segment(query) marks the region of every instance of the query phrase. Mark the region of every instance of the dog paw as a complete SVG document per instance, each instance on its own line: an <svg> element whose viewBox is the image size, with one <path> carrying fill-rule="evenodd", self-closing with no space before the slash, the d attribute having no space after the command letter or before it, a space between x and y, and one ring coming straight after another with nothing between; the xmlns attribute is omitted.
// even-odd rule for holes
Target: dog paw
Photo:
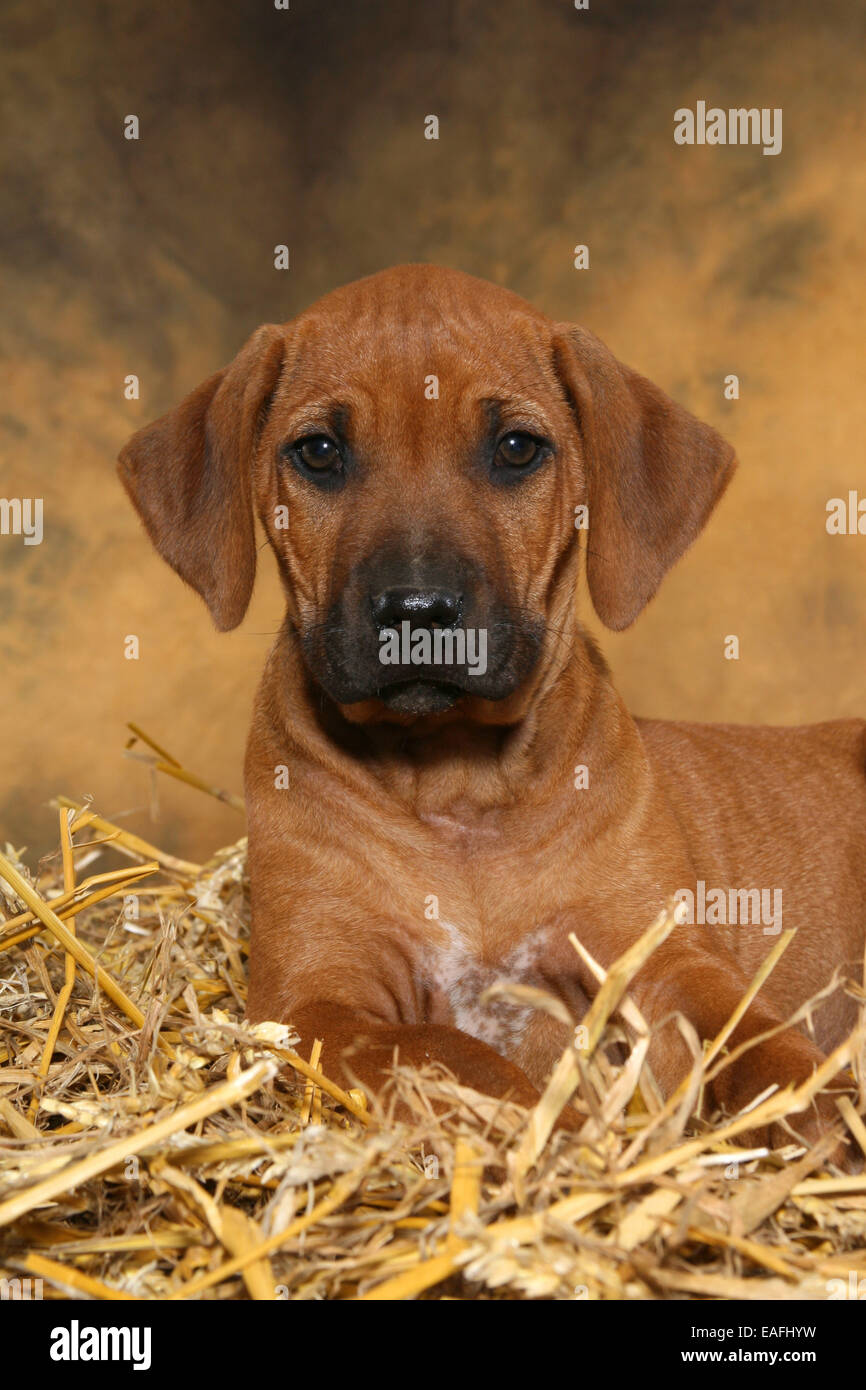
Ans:
<svg viewBox="0 0 866 1390"><path fill-rule="evenodd" d="M838 1141L827 1156L827 1161L847 1173L855 1174L862 1171L864 1164L864 1156L859 1146L847 1130L836 1103L836 1097L847 1089L843 1082L818 1094L807 1111L785 1117L785 1122L772 1125L767 1139L772 1148L781 1148L790 1143L799 1141L811 1148L830 1134L836 1135Z"/></svg>

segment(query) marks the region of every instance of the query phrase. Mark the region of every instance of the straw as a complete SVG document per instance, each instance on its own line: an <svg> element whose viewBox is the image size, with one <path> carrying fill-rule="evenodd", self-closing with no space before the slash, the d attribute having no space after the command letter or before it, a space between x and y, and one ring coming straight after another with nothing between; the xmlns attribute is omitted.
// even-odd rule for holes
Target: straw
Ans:
<svg viewBox="0 0 866 1390"><path fill-rule="evenodd" d="M199 866L153 846L88 805L60 798L59 851L35 878L12 849L0 857L5 922L0 919L0 1275L41 1277L57 1299L140 1300L682 1299L827 1297L827 1279L866 1278L866 1175L834 1168L839 1136L830 1135L803 1153L803 1146L741 1148L743 1135L797 1118L843 1067L853 1067L861 1098L866 1012L858 983L843 985L860 1004L861 1022L808 1081L793 1087L785 1078L738 1115L715 1114L707 1100L712 1075L729 1063L729 1038L788 943L780 937L717 1037L704 1041L680 1018L694 1061L674 1093L662 1098L647 1062L654 1033L627 992L638 969L677 926L671 908L646 927L631 922L635 944L606 971L576 937L572 944L599 987L584 1020L572 1019L562 1000L524 983L499 981L484 999L508 999L583 1031L562 1054L533 1109L478 1094L439 1067L395 1066L388 1089L374 1101L334 1080L318 1039L297 1036L289 1018L252 1025L245 1019L249 910L245 841L230 844ZM854 1160L866 1154L866 1131L856 1096L833 1094ZM179 768L178 759L135 726L132 732L160 764ZM556 1117L571 1105L584 1118L578 1135L557 1130ZM825 986L796 1015L826 1007L833 991ZM189 784L214 795L211 778L190 773ZM118 911L118 897L130 894L138 914ZM732 1052L747 1059L753 1040Z"/></svg>

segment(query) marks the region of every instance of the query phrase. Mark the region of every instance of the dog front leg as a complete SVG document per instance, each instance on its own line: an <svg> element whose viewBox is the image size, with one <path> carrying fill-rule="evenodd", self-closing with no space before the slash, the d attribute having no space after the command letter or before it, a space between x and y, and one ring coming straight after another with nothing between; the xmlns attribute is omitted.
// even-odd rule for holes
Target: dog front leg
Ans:
<svg viewBox="0 0 866 1390"><path fill-rule="evenodd" d="M633 995L649 1021L658 1023L677 1010L690 1019L702 1041L712 1040L729 1021L750 983L733 960L693 948L672 952L662 947L634 980ZM737 1113L773 1086L802 1085L826 1059L823 1053L798 1028L788 1028L746 1050L739 1058L722 1069L711 1085L712 1098L730 1114ZM668 1022L655 1036L649 1058L664 1090L669 1093L683 1076L691 1061L675 1023ZM804 1142L813 1143L830 1129L839 1129L840 1119L832 1092L847 1089L848 1079L843 1072L831 1081L830 1092L818 1095L808 1110L791 1116L787 1123ZM785 1019L758 995L725 1044L728 1055L744 1043L779 1026ZM793 1141L791 1134L779 1123L742 1137L777 1146ZM844 1143L831 1156L842 1167L850 1162Z"/></svg>
<svg viewBox="0 0 866 1390"><path fill-rule="evenodd" d="M478 1039L451 1026L435 1024L394 1024L373 1020L362 1011L343 1004L319 1001L288 1011L288 1021L297 1029L306 1048L316 1037L323 1040L322 1064L326 1073L340 1085L347 1088L359 1083L373 1096L381 1095L394 1061L420 1068L436 1062L447 1068L459 1083L492 1097L515 1101L526 1109L535 1106L540 1094L520 1068ZM560 1128L576 1129L578 1117L566 1110L560 1119Z"/></svg>

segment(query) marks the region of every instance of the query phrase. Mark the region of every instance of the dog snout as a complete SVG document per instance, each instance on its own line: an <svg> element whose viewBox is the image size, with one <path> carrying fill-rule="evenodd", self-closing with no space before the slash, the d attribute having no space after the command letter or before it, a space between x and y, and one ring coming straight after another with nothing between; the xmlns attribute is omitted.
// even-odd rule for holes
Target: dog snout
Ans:
<svg viewBox="0 0 866 1390"><path fill-rule="evenodd" d="M303 643L308 668L321 686L340 706L377 702L390 715L402 718L442 713L467 696L490 701L506 700L519 686L538 658L544 626L510 603L506 584L478 560L442 542L425 544L423 538L408 543L374 546L344 577L323 614L304 632Z"/></svg>
<svg viewBox="0 0 866 1390"><path fill-rule="evenodd" d="M432 586L418 587L398 586L386 589L372 596L371 602L374 623L379 630L398 627L403 621L408 621L416 628L453 628L461 623L463 610L463 596L450 588Z"/></svg>

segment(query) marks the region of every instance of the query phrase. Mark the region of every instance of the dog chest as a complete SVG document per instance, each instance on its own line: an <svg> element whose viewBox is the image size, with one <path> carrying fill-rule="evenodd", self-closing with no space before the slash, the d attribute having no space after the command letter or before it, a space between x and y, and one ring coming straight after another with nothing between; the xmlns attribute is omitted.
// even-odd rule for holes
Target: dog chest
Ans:
<svg viewBox="0 0 866 1390"><path fill-rule="evenodd" d="M452 923L439 921L437 936L427 943L419 973L427 996L431 1022L448 1023L505 1053L519 1047L535 1009L506 997L482 999L486 992L496 985L506 983L540 985L538 963L546 941L548 928L542 927L525 936L516 946L496 960L485 960L463 932Z"/></svg>

